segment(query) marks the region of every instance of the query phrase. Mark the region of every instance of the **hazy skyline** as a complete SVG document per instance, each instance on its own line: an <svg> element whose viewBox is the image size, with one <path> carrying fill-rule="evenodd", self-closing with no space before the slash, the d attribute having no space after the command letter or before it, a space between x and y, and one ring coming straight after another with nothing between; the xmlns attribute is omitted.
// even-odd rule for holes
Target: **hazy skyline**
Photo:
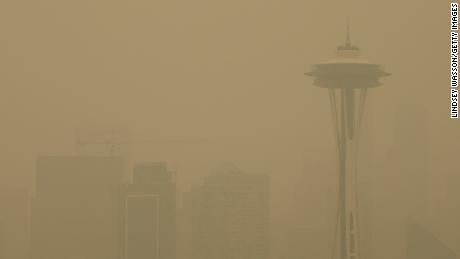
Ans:
<svg viewBox="0 0 460 259"><path fill-rule="evenodd" d="M325 203L335 190L336 162L328 97L326 92L314 86L311 79L303 75L312 65L332 57L337 46L345 41L345 21L350 16L352 43L358 45L369 60L383 65L392 76L382 80L383 86L371 92L367 105L372 108L372 160L375 164L375 206L390 203L398 194L389 195L392 183L403 181L397 174L386 174L389 152L397 144L395 119L402 104L413 98L424 104L427 111L426 145L429 171L431 205L446 209L437 212L433 225L447 232L442 222L449 219L447 208L454 208L459 199L447 195L454 182L460 183L457 164L460 139L460 120L450 120L449 99L449 2L385 1L291 1L260 0L210 1L120 1L94 0L72 1L44 0L40 1L4 0L0 5L0 30L3 36L0 42L0 119L0 183L34 193L35 162L38 155L74 155L75 130L81 127L119 127L128 129L133 140L130 154L132 161L167 161L170 168L178 173L178 192L182 193L201 180L220 161L234 160L244 171L266 172L271 174L272 223L328 225L327 218L321 218L322 213L330 210ZM185 144L160 143L165 139L204 139L201 143ZM156 145L135 140L160 140ZM319 221L307 223L308 216ZM449 203L442 207L438 202Z"/></svg>

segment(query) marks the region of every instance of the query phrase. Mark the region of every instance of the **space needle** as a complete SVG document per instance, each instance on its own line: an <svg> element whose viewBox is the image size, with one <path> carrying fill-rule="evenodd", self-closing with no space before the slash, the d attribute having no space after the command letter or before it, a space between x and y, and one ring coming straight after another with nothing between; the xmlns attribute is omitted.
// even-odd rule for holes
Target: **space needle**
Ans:
<svg viewBox="0 0 460 259"><path fill-rule="evenodd" d="M332 113L334 132L336 140L339 162L338 170L339 181L337 216L336 242L333 256L339 255L338 259L360 259L360 251L357 185L357 163L358 145L366 97L368 89L380 86L379 78L391 75L385 71L381 65L371 63L362 57L359 48L350 43L349 23L347 19L347 31L345 44L338 47L334 58L326 62L313 65L310 72L304 74L314 77L314 84L328 90Z"/></svg>

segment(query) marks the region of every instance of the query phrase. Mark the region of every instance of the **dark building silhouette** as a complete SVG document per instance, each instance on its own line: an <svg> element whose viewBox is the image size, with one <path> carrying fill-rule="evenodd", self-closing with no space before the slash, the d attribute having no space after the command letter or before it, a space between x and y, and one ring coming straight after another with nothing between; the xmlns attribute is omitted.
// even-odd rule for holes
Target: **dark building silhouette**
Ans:
<svg viewBox="0 0 460 259"><path fill-rule="evenodd" d="M123 228L124 234L123 243L124 259L174 259L176 251L176 188L172 173L168 171L164 163L145 163L134 166L133 183L126 186L124 191L123 214Z"/></svg>
<svg viewBox="0 0 460 259"><path fill-rule="evenodd" d="M75 258L88 259L109 259L120 258L120 202L120 192L122 172L122 160L115 157L91 157L77 156L75 157L41 157L37 160L36 183L36 194L32 201L32 229L31 233L32 245L32 259L71 259Z"/></svg>
<svg viewBox="0 0 460 259"><path fill-rule="evenodd" d="M188 245L186 254L192 259L212 259L216 258L229 259L264 259L268 258L269 242L269 176L265 174L248 174L240 172L236 167L226 165L220 168L218 172L207 177L202 185L193 187L191 191L184 194L184 205L183 210L187 237L185 241Z"/></svg>
<svg viewBox="0 0 460 259"><path fill-rule="evenodd" d="M409 218L407 226L407 259L457 259L456 254L442 242L423 226L413 219Z"/></svg>

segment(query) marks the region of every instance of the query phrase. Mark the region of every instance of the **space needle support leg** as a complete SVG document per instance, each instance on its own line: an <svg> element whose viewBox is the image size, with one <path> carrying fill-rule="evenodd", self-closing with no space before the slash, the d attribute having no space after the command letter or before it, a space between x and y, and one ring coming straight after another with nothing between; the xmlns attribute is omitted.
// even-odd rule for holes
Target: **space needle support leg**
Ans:
<svg viewBox="0 0 460 259"><path fill-rule="evenodd" d="M345 110L345 92L342 88L340 91L340 111L339 119L340 121L338 125L340 124L338 145L339 149L339 193L340 225L340 259L347 259L346 228L346 162L347 158L346 149L346 125L345 121L346 117Z"/></svg>
<svg viewBox="0 0 460 259"><path fill-rule="evenodd" d="M339 162L338 165L338 171L340 172L341 165L340 160L341 162L340 156L341 152L340 143L340 133L338 117L338 111L339 113L336 95L336 89L328 89L329 96L331 107L331 114L335 140L337 157ZM331 259L338 259L337 255L338 249L337 251L339 236L341 232L340 227L341 207L337 206L336 210L336 214L334 228L334 233L331 252ZM337 195L337 201L340 201L340 192Z"/></svg>

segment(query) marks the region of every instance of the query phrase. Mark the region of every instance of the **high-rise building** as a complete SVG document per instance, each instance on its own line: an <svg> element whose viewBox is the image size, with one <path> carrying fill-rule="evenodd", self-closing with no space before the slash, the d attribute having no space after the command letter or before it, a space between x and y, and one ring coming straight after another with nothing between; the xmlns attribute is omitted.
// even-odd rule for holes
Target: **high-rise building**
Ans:
<svg viewBox="0 0 460 259"><path fill-rule="evenodd" d="M403 197L406 216L421 218L427 218L429 209L429 150L428 146L429 136L429 128L428 111L423 102L416 101L412 98L407 98L399 107L395 120L395 143L392 150L393 157L391 162L397 167L395 171L400 176L404 186L404 190Z"/></svg>
<svg viewBox="0 0 460 259"><path fill-rule="evenodd" d="M409 219L407 226L407 259L432 259L434 258L439 259L457 259L456 254L439 239L429 231L422 225L413 219Z"/></svg>
<svg viewBox="0 0 460 259"><path fill-rule="evenodd" d="M115 157L93 157L78 156L74 157L41 157L37 159L36 184L36 194L32 201L32 229L31 233L32 245L32 259L68 259L73 258L96 259L115 259L120 258L120 214L121 203L120 190L123 167L120 159Z"/></svg>
<svg viewBox="0 0 460 259"><path fill-rule="evenodd" d="M428 111L423 102L414 98L405 98L403 102L395 103L396 111L394 118L394 141L390 144L385 161L378 169L378 181L375 186L378 199L375 200L376 206L374 206L376 213L374 228L377 233L374 237L373 246L376 252L374 255L377 259L382 258L404 258L407 251L405 230L408 216L422 220L428 220L429 213L433 214L429 208L430 187L429 142L429 128ZM391 186L391 192L388 191L388 186Z"/></svg>
<svg viewBox="0 0 460 259"><path fill-rule="evenodd" d="M124 259L174 259L176 250L176 199L175 192L176 188L172 173L168 171L164 163L146 163L136 165L134 169L133 179L133 183L126 186L123 195L124 199L123 206L123 247Z"/></svg>
<svg viewBox="0 0 460 259"><path fill-rule="evenodd" d="M269 178L267 174L249 174L240 172L237 168L231 166L223 168L218 172L207 177L202 185L193 187L191 191L185 193L183 210L187 237L185 241L188 245L187 252L189 258L198 259L224 258L239 259L247 258L256 259L267 259L269 252Z"/></svg>

